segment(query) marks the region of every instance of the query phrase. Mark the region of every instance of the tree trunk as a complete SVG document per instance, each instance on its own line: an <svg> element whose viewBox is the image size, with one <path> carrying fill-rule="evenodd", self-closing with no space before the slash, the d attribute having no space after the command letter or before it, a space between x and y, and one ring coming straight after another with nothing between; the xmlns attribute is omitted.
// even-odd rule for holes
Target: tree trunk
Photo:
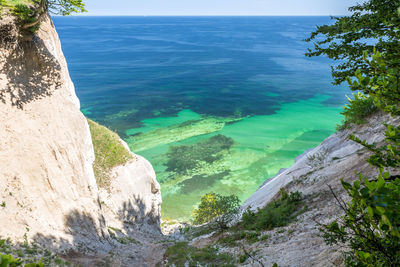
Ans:
<svg viewBox="0 0 400 267"><path fill-rule="evenodd" d="M23 28L26 29L34 26L38 24L43 17L47 14L48 0L41 0L40 4L35 13L34 17L38 17L37 18L35 21L24 25Z"/></svg>

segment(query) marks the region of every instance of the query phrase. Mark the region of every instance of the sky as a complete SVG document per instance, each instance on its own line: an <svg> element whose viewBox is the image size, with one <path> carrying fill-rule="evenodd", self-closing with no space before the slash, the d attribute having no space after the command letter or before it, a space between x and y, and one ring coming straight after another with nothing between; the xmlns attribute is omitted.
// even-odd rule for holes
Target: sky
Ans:
<svg viewBox="0 0 400 267"><path fill-rule="evenodd" d="M158 15L165 16L170 16L174 15L185 16L205 15L206 16L223 15L227 16L232 15L269 16L271 15L278 16L299 15L297 16L314 15L344 15L348 14L347 9L350 6L363 0L110 0L84 0L88 11L87 15L125 15L154 16Z"/></svg>

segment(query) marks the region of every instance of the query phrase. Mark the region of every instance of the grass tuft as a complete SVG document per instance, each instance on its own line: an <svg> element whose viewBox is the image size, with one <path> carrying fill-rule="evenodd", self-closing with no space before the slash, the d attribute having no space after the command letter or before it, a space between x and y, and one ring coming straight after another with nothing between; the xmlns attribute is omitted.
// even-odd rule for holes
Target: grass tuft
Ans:
<svg viewBox="0 0 400 267"><path fill-rule="evenodd" d="M250 210L250 209L245 212L242 217L242 221L239 223L238 228L244 230L253 230L257 231L266 230L271 230L277 227L281 227L287 225L296 219L296 217L304 211L304 209L301 209L302 203L303 198L300 192L289 193L281 189L281 197L278 199L270 203L264 208L260 209L256 212Z"/></svg>
<svg viewBox="0 0 400 267"><path fill-rule="evenodd" d="M123 165L131 159L133 159L133 155L124 147L119 136L114 132L107 128L89 119L88 120L90 128L92 139L95 155L95 161L93 165L94 172L98 185L103 188L107 188L110 184L110 173L113 168L117 166Z"/></svg>
<svg viewBox="0 0 400 267"><path fill-rule="evenodd" d="M225 253L219 253L217 248L211 247L206 247L201 249L189 246L187 242L177 242L172 246L168 248L165 254L165 257L168 261L167 266L222 266L226 267L231 266L235 266L236 261L232 255Z"/></svg>
<svg viewBox="0 0 400 267"><path fill-rule="evenodd" d="M341 124L337 126L337 130L342 130L350 128L353 123L358 125L366 123L366 118L371 115L378 111L378 107L376 106L372 97L364 95L360 92L353 95L354 99L348 98L349 103L345 106L343 111L341 114L345 117Z"/></svg>

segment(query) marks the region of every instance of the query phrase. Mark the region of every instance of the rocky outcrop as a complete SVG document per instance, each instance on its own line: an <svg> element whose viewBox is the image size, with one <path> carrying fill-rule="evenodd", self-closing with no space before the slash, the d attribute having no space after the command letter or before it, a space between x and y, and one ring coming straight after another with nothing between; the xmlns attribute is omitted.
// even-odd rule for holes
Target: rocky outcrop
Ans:
<svg viewBox="0 0 400 267"><path fill-rule="evenodd" d="M137 225L145 226L150 226L150 231L154 231L155 227L161 234L160 224L161 204L161 197L160 186L156 179L156 176L152 166L146 159L138 155L132 154L134 158L122 166L115 167L111 172L110 178L111 182L108 188L100 188L100 198L105 215L109 224L120 229L126 229L127 233L133 232ZM127 150L129 150L128 144L121 140ZM136 224L134 228L131 227L132 223Z"/></svg>
<svg viewBox="0 0 400 267"><path fill-rule="evenodd" d="M0 24L0 205L0 237L20 241L25 237L54 249L60 250L83 248L106 254L118 247L118 242L110 236L110 225L114 229L119 227L127 237L134 236L143 243L156 238L147 236L142 238L144 228L149 233L159 237L161 193L152 167L146 160L139 156L112 171L110 188L106 190L98 188L92 166L94 159L93 147L87 120L80 111L79 101L75 94L74 86L69 76L67 66L56 31L49 16L43 19L40 29L35 36L22 36L18 31L12 17L3 16ZM138 261L143 262L143 257L137 257Z"/></svg>

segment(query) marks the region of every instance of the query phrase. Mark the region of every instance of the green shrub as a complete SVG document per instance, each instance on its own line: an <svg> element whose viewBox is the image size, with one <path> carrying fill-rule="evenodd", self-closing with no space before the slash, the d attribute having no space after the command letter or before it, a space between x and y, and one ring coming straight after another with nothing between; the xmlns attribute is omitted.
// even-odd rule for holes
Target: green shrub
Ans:
<svg viewBox="0 0 400 267"><path fill-rule="evenodd" d="M237 246L237 241L244 240L248 243L251 244L260 241L260 232L254 231L243 231L234 227L233 229L232 227L233 232L227 233L226 234L223 238L219 239L219 243L232 247Z"/></svg>
<svg viewBox="0 0 400 267"><path fill-rule="evenodd" d="M377 112L378 110L377 106L374 104L374 100L372 97L366 96L359 92L357 94L353 94L354 99L348 98L349 104L345 105L343 112L341 113L344 117L342 124L338 126L338 130L346 129L352 124L362 124L366 123L366 118L371 115Z"/></svg>
<svg viewBox="0 0 400 267"><path fill-rule="evenodd" d="M188 266L213 266L217 267L224 266L226 267L231 266L235 266L235 260L230 254L224 253L219 253L218 249L211 247L207 247L200 249L194 247L188 246L188 242L177 242L172 246L168 248L164 256L168 261L167 266L187 266L184 264L188 264Z"/></svg>
<svg viewBox="0 0 400 267"><path fill-rule="evenodd" d="M371 56L365 50L363 54L363 59L365 63L371 70L370 74L365 74L358 68L354 75L356 79L352 79L351 77L347 77L348 84L353 91L360 91L371 96L378 107L387 113L399 116L400 114L400 96L399 89L400 77L399 46L400 46L398 41L392 44L393 46L389 51L385 51L385 53L381 53L374 48L374 52ZM400 20L400 14L396 14L396 19Z"/></svg>
<svg viewBox="0 0 400 267"><path fill-rule="evenodd" d="M304 211L304 209L300 209L302 202L302 196L300 192L296 192L288 194L285 190L281 190L281 195L279 199L271 202L265 208L259 209L255 212L249 209L245 212L242 217L242 221L238 224L239 229L248 230L270 230L277 227L285 226L296 219L297 215Z"/></svg>
<svg viewBox="0 0 400 267"><path fill-rule="evenodd" d="M22 265L22 261L18 259L13 258L13 256L11 255L0 254L0 266L5 267L9 267L20 266Z"/></svg>
<svg viewBox="0 0 400 267"><path fill-rule="evenodd" d="M374 154L367 159L367 160L371 165L380 168L390 167L395 168L400 168L400 126L386 125L385 138L385 144L378 147L374 144L370 144L365 141L360 139L354 135L350 135L350 139L360 144L366 148Z"/></svg>
<svg viewBox="0 0 400 267"><path fill-rule="evenodd" d="M35 21L37 19L33 16L35 15L35 10L23 4L17 4L14 8L13 10L13 14L18 18L18 22L20 25L24 25L29 24ZM40 25L39 23L35 25L26 29L23 29L29 32L35 32L39 29Z"/></svg>
<svg viewBox="0 0 400 267"><path fill-rule="evenodd" d="M381 173L377 180L371 181L361 175L358 181L351 185L342 180L342 184L351 199L350 203L344 203L337 198L340 206L343 210L345 214L342 218L324 226L320 229L327 244L346 244L350 249L346 254L346 266L400 266L400 179L390 179L389 173Z"/></svg>
<svg viewBox="0 0 400 267"><path fill-rule="evenodd" d="M19 266L30 267L44 267L44 264L41 262L32 263L28 263L24 264L24 263L21 259L15 258L11 255L7 254L1 254L0 252L0 266L3 267L15 267ZM23 255L19 257L23 257L25 255Z"/></svg>
<svg viewBox="0 0 400 267"><path fill-rule="evenodd" d="M99 186L104 188L108 188L110 182L109 178L110 172L114 167L122 165L129 161L134 156L122 145L120 138L117 134L105 127L100 125L92 120L88 119L88 121L90 128L92 139L95 155L95 161L93 165L94 172L97 182Z"/></svg>
<svg viewBox="0 0 400 267"><path fill-rule="evenodd" d="M240 201L238 197L234 195L227 196L223 196L218 194L213 193L209 193L201 197L201 198L198 208L194 210L193 214L194 220L194 224L201 224L212 221L215 222L219 229L226 229L228 224L232 221L237 214Z"/></svg>
<svg viewBox="0 0 400 267"><path fill-rule="evenodd" d="M249 257L248 255L244 254L243 254L239 256L238 262L240 263L244 263Z"/></svg>
<svg viewBox="0 0 400 267"><path fill-rule="evenodd" d="M8 239L0 239L0 267L10 267L19 266L32 267L55 266L72 266L70 263L59 258L56 254L52 253L47 249L42 248L36 244L31 244L26 241L22 244L14 244Z"/></svg>
<svg viewBox="0 0 400 267"><path fill-rule="evenodd" d="M205 140L192 145L170 146L167 155L169 159L166 164L167 168L167 171L172 171L181 174L187 174L191 170L197 167L199 163L204 162L210 164L215 161L220 159L223 156L219 153L225 150L225 151L230 149L234 142L233 139L219 134Z"/></svg>
<svg viewBox="0 0 400 267"><path fill-rule="evenodd" d="M2 7L6 7L6 11L11 11L10 13L14 15L18 20L20 27L23 32L34 33L40 28L40 21L46 14L61 15L65 16L74 13L86 12L83 0L4 0L0 0L0 12Z"/></svg>

